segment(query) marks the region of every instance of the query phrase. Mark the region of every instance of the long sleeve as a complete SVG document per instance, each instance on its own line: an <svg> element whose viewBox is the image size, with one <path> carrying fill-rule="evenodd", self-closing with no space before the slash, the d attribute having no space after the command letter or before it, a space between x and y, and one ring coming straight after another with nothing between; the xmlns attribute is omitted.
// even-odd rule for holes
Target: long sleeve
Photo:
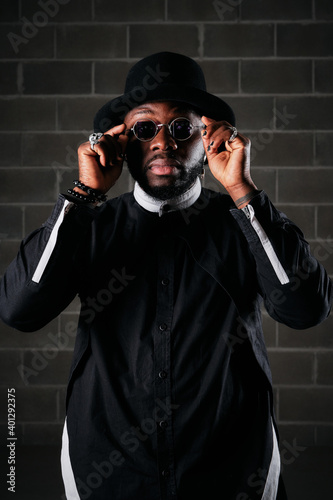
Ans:
<svg viewBox="0 0 333 500"><path fill-rule="evenodd" d="M332 289L331 282L324 268L311 254L309 246L299 228L283 214L276 209L262 190L244 210L231 209L231 213L237 221L248 242L251 251L255 259L261 291L267 311L274 319L296 329L303 329L311 327L323 321L329 313L332 301Z"/></svg>
<svg viewBox="0 0 333 500"><path fill-rule="evenodd" d="M91 222L96 215L96 211L89 207L71 203L63 195L59 195L58 200L50 217L42 227L32 233L22 242L17 256L7 269L0 284L0 316L3 321L16 329L24 331L33 331L41 328L59 314L73 299L78 292L78 284L80 275L75 256L91 226Z"/></svg>

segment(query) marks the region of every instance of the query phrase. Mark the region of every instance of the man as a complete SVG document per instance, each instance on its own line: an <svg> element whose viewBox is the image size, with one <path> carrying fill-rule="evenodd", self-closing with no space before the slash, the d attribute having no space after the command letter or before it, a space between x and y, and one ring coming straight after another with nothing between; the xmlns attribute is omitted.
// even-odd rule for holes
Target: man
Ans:
<svg viewBox="0 0 333 500"><path fill-rule="evenodd" d="M189 499L270 500L286 498L280 475L280 464L273 407L271 376L261 327L260 310L262 299L271 317L294 328L307 328L324 320L330 312L331 284L323 267L312 257L299 229L273 206L264 191L259 190L251 179L249 161L250 141L236 130L233 112L225 102L206 92L203 74L196 62L180 54L158 53L139 61L129 73L124 94L104 105L95 117L95 133L79 149L79 179L66 195L61 194L52 215L45 225L26 239L15 262L9 268L1 284L2 319L20 330L37 330L61 312L79 293L82 305L67 397L67 417L63 433L62 467L67 499L149 500ZM103 203L105 195L121 175L124 157L136 182L134 191ZM228 196L201 188L200 180L205 162Z"/></svg>

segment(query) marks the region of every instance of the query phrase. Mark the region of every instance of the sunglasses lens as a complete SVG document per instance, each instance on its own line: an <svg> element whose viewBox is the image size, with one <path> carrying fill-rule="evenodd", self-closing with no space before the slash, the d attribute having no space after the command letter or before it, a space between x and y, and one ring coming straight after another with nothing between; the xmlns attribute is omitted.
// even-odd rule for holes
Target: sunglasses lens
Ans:
<svg viewBox="0 0 333 500"><path fill-rule="evenodd" d="M147 141L151 139L155 136L156 132L156 126L154 122L150 120L146 120L148 121L137 121L134 126L134 131L135 135L138 139L143 141Z"/></svg>
<svg viewBox="0 0 333 500"><path fill-rule="evenodd" d="M173 121L171 125L172 129L172 135L178 140L185 140L189 138L192 134L192 129L190 121L182 118L183 119L177 119Z"/></svg>

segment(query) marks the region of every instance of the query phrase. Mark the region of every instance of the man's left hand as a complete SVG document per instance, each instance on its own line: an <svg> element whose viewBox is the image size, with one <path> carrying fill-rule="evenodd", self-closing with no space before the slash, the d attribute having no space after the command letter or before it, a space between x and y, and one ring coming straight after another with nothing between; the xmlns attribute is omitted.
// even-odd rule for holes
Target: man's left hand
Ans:
<svg viewBox="0 0 333 500"><path fill-rule="evenodd" d="M210 170L214 176L225 188L235 202L245 197L245 200L251 192L255 192L257 189L250 175L250 148L251 144L248 138L238 133L236 137L232 142L228 142L232 134L232 127L227 121L216 121L203 115L201 119L206 127L202 134L202 138ZM249 200L247 200L242 203L236 203L239 209L246 205ZM225 143L225 151L218 150Z"/></svg>

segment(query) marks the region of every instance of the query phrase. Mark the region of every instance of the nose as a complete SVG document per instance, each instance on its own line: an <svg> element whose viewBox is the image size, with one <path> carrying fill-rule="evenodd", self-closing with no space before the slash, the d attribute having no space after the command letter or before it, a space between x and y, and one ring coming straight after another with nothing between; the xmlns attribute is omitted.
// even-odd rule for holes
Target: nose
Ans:
<svg viewBox="0 0 333 500"><path fill-rule="evenodd" d="M163 125L163 126L159 128L159 130L157 134L153 139L150 144L150 149L153 150L160 150L164 151L171 150L176 150L178 147L177 143L173 136L171 134L167 125Z"/></svg>

